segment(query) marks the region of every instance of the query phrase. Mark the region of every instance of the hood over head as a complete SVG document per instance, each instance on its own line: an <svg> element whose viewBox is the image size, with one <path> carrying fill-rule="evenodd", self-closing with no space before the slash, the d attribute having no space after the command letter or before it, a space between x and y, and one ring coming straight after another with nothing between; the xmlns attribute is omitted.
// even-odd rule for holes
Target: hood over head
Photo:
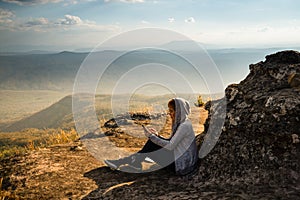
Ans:
<svg viewBox="0 0 300 200"><path fill-rule="evenodd" d="M184 122L184 121L188 119L188 115L189 115L191 111L189 102L186 100L182 98L174 98L175 104L175 121L172 127L172 130L173 134L175 133L179 125Z"/></svg>

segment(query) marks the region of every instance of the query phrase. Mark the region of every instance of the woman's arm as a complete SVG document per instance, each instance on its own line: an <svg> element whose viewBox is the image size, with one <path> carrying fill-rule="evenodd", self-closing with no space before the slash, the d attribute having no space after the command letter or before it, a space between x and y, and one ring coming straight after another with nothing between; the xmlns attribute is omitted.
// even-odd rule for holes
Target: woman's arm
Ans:
<svg viewBox="0 0 300 200"><path fill-rule="evenodd" d="M170 140L164 139L154 134L151 134L149 137L150 140L154 143L169 150L173 150L177 145L186 135L188 131L188 129L187 125L183 124L181 124L178 128L174 135L173 136Z"/></svg>

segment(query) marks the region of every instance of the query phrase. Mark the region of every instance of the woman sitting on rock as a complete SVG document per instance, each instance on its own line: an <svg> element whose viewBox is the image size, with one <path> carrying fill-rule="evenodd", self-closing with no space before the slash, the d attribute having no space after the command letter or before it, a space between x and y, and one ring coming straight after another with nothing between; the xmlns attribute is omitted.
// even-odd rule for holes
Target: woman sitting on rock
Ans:
<svg viewBox="0 0 300 200"><path fill-rule="evenodd" d="M154 161L162 167L167 169L179 175L185 175L191 173L196 167L197 162L198 158L197 153L197 148L195 140L195 134L192 125L191 121L187 118L190 113L190 107L189 103L185 100L181 98L174 98L169 101L168 106L169 110L169 114L172 120L172 132L171 137L167 139L159 136L156 130L151 128L150 129L144 128L144 132L148 139L146 143L141 150L134 154L128 157L123 158L118 160L105 160L104 162L109 166L114 169L118 169L121 165L127 165L134 169L138 172L142 172L142 166L141 162L147 157Z"/></svg>

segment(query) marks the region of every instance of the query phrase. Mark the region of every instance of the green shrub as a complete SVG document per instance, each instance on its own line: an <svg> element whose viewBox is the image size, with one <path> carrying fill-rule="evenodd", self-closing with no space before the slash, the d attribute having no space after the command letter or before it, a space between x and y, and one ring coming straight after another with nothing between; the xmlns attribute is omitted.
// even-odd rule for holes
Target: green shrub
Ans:
<svg viewBox="0 0 300 200"><path fill-rule="evenodd" d="M197 100L198 101L193 104L197 107L201 107L204 106L205 103L204 103L201 95L199 95L197 99Z"/></svg>

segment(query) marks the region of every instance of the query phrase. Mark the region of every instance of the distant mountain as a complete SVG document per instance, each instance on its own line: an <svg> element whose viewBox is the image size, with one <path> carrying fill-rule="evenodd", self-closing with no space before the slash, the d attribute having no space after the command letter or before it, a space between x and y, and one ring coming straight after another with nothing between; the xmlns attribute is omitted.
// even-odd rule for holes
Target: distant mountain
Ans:
<svg viewBox="0 0 300 200"><path fill-rule="evenodd" d="M169 49L179 51L196 51L200 49L198 48L205 46L204 44L198 43L191 40L189 41L172 41L168 43L161 45L158 47L165 49Z"/></svg>
<svg viewBox="0 0 300 200"><path fill-rule="evenodd" d="M33 51L17 52L0 52L0 56L6 56L21 55L25 55L40 54L52 54L57 53L56 51L52 51L40 50L31 50Z"/></svg>
<svg viewBox="0 0 300 200"><path fill-rule="evenodd" d="M57 128L62 126L64 122L67 123L72 123L73 118L72 117L72 98L71 96L67 96L62 99L56 103L47 108L28 117L14 123L10 125L3 130L4 132L19 131L26 128L37 128L41 129L46 128Z"/></svg>
<svg viewBox="0 0 300 200"><path fill-rule="evenodd" d="M1 130L1 132L7 132L20 131L27 128L36 128L40 129L47 128L60 128L67 129L75 127L74 122L72 108L72 96L68 95L50 106L40 111L35 113L30 116L5 126ZM150 112L158 113L166 111L163 108L167 109L167 102L175 95L169 95L149 96L137 94L133 95L129 94L122 95L117 95L113 96L114 105L114 111L118 111L120 113L114 113L115 115L127 113L129 108L125 106L129 103L131 111L144 111L148 108L152 106L154 110ZM80 97L80 103L84 102L86 97L95 97L95 103L96 113L100 119L104 119L109 120L112 116L112 95L99 95L93 96L88 95ZM190 101L192 107L197 100L198 94L179 94L177 95ZM221 94L214 94L213 96L209 96L205 95L202 96L205 101L210 97L215 99L219 99ZM129 99L130 103L126 100ZM85 118L85 120L89 120Z"/></svg>
<svg viewBox="0 0 300 200"><path fill-rule="evenodd" d="M75 76L82 62L87 55L86 53L80 53L63 52L55 54L38 54L18 55L14 55L0 56L0 89L25 90L39 89L46 90L66 90L70 91L71 87L73 84Z"/></svg>
<svg viewBox="0 0 300 200"><path fill-rule="evenodd" d="M72 91L75 78L78 70L80 66L89 53L80 53L65 51L58 53L49 53L42 51L32 51L32 52L14 55L13 54L7 55L0 54L0 89L21 90L51 90ZM208 52L218 68L223 79L225 86L231 83L236 83L243 79L249 73L248 65L258 62L266 55L284 49L280 48L273 48L271 49L209 49ZM133 67L149 63L160 63L169 66L178 71L186 73L188 80L193 80L192 76L196 73L191 71L189 63L183 61L178 58L164 52L154 51L143 51L126 54L126 58L122 56L112 63L110 68L105 71L106 73L102 83L106 89L103 93L111 91L107 88L112 87L113 82L119 79ZM191 46L188 41L174 41L161 46L161 48L172 49L187 49ZM122 52L110 50L95 52L96 57L112 57L122 55ZM182 53L183 57L187 53L191 56L197 57L199 52L188 49L192 51ZM100 68L107 67L102 64L101 59L96 61ZM136 81L144 79L144 76L137 76ZM195 82L191 83L200 85L203 83ZM159 76L168 76L163 73ZM152 72L140 73L143 74L148 74Z"/></svg>

